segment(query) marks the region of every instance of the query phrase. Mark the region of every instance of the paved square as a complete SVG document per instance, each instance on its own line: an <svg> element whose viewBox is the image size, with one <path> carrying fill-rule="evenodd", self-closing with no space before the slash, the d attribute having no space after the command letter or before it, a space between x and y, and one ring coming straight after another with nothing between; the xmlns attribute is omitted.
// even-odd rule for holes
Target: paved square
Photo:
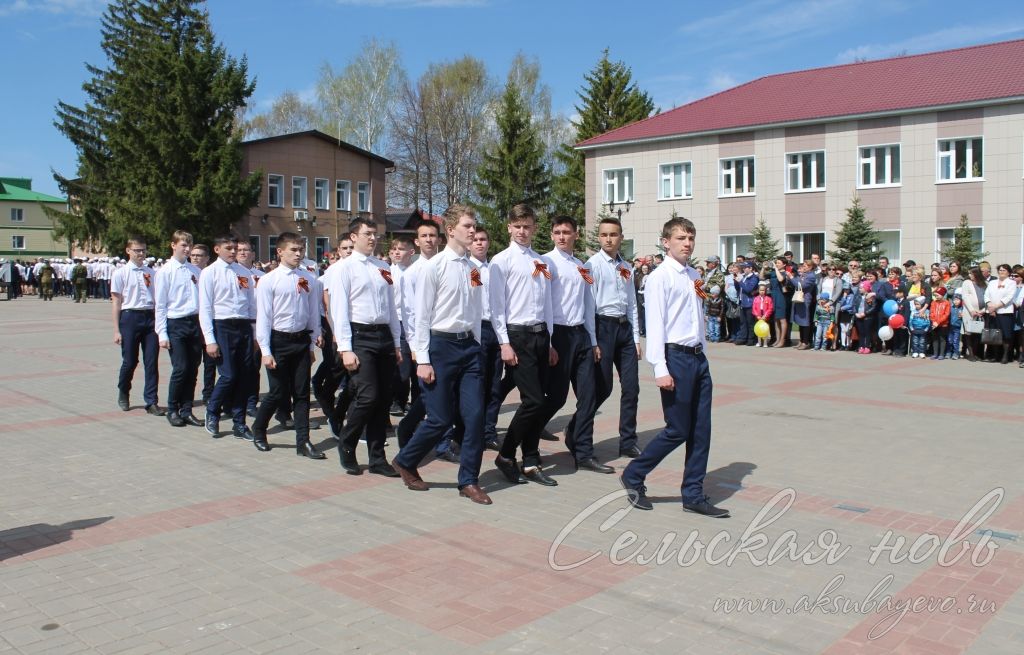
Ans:
<svg viewBox="0 0 1024 655"><path fill-rule="evenodd" d="M0 305L0 434L5 459L0 481L0 652L25 653L638 653L1020 653L1024 648L1024 483L1021 476L1024 371L1008 366L712 345L709 356L715 381L714 433L707 493L734 516L720 522L682 512L679 499L683 453L677 451L647 480L655 511L627 511L615 476L573 471L562 443L541 442L557 488L506 485L486 456L482 481L495 504L486 508L457 497L455 466L435 461L420 467L431 491L410 493L397 480L343 475L327 429L312 432L330 455L320 463L293 456L292 434L272 431L269 455L233 438L211 439L201 428L175 428L143 413L139 370L130 413L115 408L118 349L112 343L108 303L42 302L30 297ZM662 427L662 416L648 366L642 365L639 429L644 443ZM612 399L597 418L598 456L617 467L617 405ZM161 402L171 365L161 356ZM516 398L511 396L498 425L508 424ZM550 426L558 433L569 418L564 410Z"/></svg>

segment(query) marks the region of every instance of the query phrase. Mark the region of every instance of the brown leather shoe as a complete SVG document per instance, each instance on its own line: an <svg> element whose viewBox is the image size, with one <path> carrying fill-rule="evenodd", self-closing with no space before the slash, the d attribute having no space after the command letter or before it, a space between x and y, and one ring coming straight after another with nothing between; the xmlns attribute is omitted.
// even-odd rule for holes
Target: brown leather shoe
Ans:
<svg viewBox="0 0 1024 655"><path fill-rule="evenodd" d="M408 489L416 491L425 491L429 489L428 484L423 480L415 469L407 469L399 465L397 461L393 461L392 466L399 474Z"/></svg>
<svg viewBox="0 0 1024 655"><path fill-rule="evenodd" d="M488 505L492 504L491 498L477 485L468 485L460 488L460 496L468 498L477 504Z"/></svg>

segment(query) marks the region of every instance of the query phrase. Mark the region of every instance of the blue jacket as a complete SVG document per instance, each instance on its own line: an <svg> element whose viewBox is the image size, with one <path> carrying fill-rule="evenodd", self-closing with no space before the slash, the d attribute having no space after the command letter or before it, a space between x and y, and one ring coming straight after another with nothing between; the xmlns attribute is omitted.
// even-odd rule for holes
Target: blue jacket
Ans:
<svg viewBox="0 0 1024 655"><path fill-rule="evenodd" d="M737 283L740 294L740 305L745 309L752 308L753 300L753 296L757 294L758 285L760 280L757 275L752 274Z"/></svg>

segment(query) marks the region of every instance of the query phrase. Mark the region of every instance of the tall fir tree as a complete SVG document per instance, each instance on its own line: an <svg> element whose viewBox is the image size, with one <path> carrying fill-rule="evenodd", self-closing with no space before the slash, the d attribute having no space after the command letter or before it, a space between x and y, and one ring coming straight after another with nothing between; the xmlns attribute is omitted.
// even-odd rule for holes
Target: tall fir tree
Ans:
<svg viewBox="0 0 1024 655"><path fill-rule="evenodd" d="M882 241L880 234L876 231L872 222L867 217L858 197L854 197L851 206L846 209L847 219L840 224L834 240L835 249L827 251L828 256L833 260L844 264L852 260L861 261L861 271L877 266L878 258L886 253L881 247Z"/></svg>
<svg viewBox="0 0 1024 655"><path fill-rule="evenodd" d="M962 270L966 270L988 256L989 252L982 250L983 243L975 239L972 232L967 214L962 214L958 225L954 228L952 240L941 242L940 247L940 256L943 261L956 261L960 266Z"/></svg>
<svg viewBox="0 0 1024 655"><path fill-rule="evenodd" d="M772 238L772 233L770 228L762 216L761 216L751 231L752 240L751 251L753 251L758 262L772 262L780 253L779 240Z"/></svg>
<svg viewBox="0 0 1024 655"><path fill-rule="evenodd" d="M538 230L535 238L539 248L550 243L550 222L546 214L550 191L550 172L544 162L544 150L523 97L523 91L510 75L498 107L496 116L497 140L486 150L474 184L480 201L474 203L491 235L492 250L497 251L508 245L509 237L506 226L509 210L517 203L528 203L538 214Z"/></svg>
<svg viewBox="0 0 1024 655"><path fill-rule="evenodd" d="M82 85L88 99L82 108L59 101L55 125L79 151L77 176L53 175L61 188L72 199L71 212L48 212L57 221L57 232L73 242L119 252L129 234L142 234L154 244L167 241L174 230L185 229L203 241L226 230L255 204L260 190L260 174L241 175L242 151L235 121L255 87L248 79L246 59L234 60L214 39L207 13L199 0L117 0L109 5L102 19L101 46L107 58L106 67L87 65L91 78Z"/></svg>
<svg viewBox="0 0 1024 655"><path fill-rule="evenodd" d="M582 102L574 107L579 119L572 123L575 133L574 142L564 144L555 156L565 169L553 181L553 205L556 212L572 216L583 224L585 208L585 174L583 153L574 149L574 144L608 131L649 117L654 111L654 103L648 94L640 90L633 80L630 68L622 62L614 62L609 59L609 51L606 47L594 69L584 76L585 86L576 93Z"/></svg>

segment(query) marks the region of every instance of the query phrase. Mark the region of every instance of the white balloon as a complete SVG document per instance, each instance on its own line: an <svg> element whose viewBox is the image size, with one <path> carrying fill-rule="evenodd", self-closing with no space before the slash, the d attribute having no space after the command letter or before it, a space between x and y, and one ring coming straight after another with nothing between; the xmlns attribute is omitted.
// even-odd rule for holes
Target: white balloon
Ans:
<svg viewBox="0 0 1024 655"><path fill-rule="evenodd" d="M892 328L887 325L883 325L878 331L879 338L883 341L887 341L893 338L894 332Z"/></svg>

